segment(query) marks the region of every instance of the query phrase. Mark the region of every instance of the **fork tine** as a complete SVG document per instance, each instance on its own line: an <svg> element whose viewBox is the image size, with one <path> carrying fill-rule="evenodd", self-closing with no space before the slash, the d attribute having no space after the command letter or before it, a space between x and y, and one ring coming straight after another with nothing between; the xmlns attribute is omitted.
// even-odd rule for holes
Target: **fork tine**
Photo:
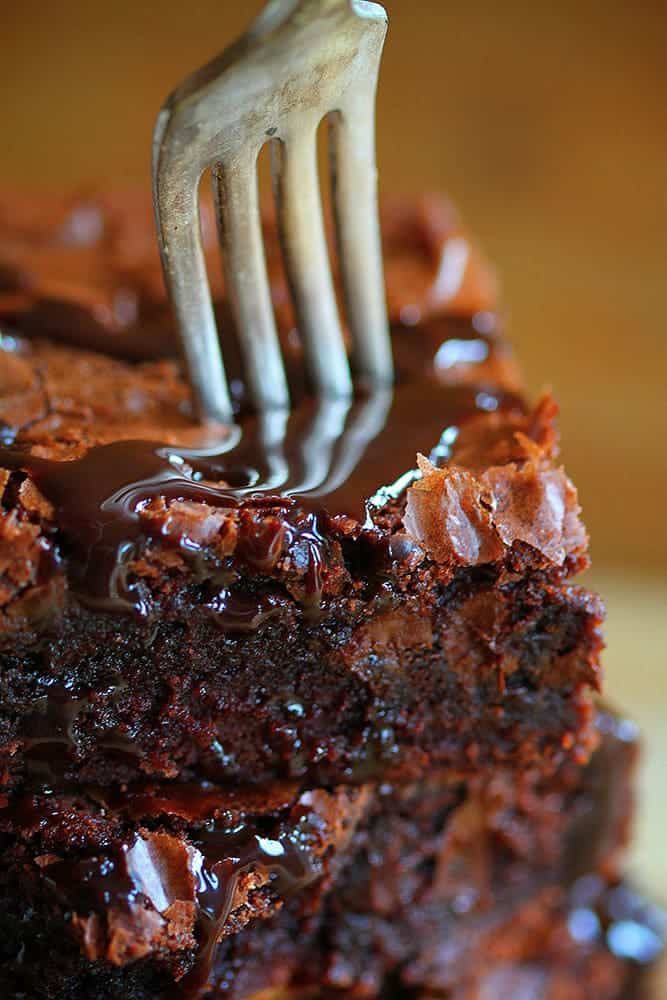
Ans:
<svg viewBox="0 0 667 1000"><path fill-rule="evenodd" d="M198 417L227 424L233 422L233 411L221 353L201 239L199 212L199 175L184 174L178 160L158 155L154 165L154 195L159 245L164 269L179 327L182 333L181 340L189 373L195 409Z"/></svg>
<svg viewBox="0 0 667 1000"><path fill-rule="evenodd" d="M219 226L231 302L234 309L253 397L261 410L288 405L288 394L270 298L257 204L256 152L272 136L274 183L286 269L312 381L320 395L350 398L354 389L336 301L323 223L317 167L317 127L330 111L341 115L334 138L337 169L335 201L343 277L357 369L375 383L391 380L392 368L386 321L377 215L373 134L375 89L387 22L385 8L368 0L272 0L262 16L241 39L189 77L169 96L159 116L154 135L154 197L164 272L176 312L198 416L230 422L232 409L217 335L199 228L197 188L204 169L214 172Z"/></svg>
<svg viewBox="0 0 667 1000"><path fill-rule="evenodd" d="M317 169L316 124L310 128L301 128L287 135L284 143L274 144L272 162L279 223L287 274L294 302L298 325L303 338L307 361L316 388L324 395L350 396L352 392L352 384L330 271L328 252L324 230Z"/></svg>
<svg viewBox="0 0 667 1000"><path fill-rule="evenodd" d="M387 317L377 201L377 173L375 157L374 85L369 93L357 94L346 102L342 111L331 116L330 125L332 181L337 244L348 321L352 337L355 374L367 378L375 384L392 382L393 364Z"/></svg>
<svg viewBox="0 0 667 1000"><path fill-rule="evenodd" d="M282 408L289 406L289 395L273 310L261 228L257 182L256 156L250 155L243 158L239 157L231 164L219 164L213 169L214 190L226 281L244 356L246 376L254 403L259 409Z"/></svg>

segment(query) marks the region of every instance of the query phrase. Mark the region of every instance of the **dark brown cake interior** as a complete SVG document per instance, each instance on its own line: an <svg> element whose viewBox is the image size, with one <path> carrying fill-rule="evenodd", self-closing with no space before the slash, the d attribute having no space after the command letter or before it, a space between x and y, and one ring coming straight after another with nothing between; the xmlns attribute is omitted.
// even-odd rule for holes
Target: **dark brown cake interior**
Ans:
<svg viewBox="0 0 667 1000"><path fill-rule="evenodd" d="M260 790L191 789L166 783L123 792L91 789L49 796L41 792L18 799L0 814L5 846L3 873L6 921L22 900L24 942L32 957L27 969L6 964L4 973L20 979L38 975L42 960L33 949L40 934L63 937L58 958L45 959L61 969L61 989L108 988L146 989L145 997L159 996L175 978L181 995L198 995L211 973L210 990L241 998L260 990L293 984L380 992L389 975L436 989L480 975L498 959L511 922L526 912L523 951L533 947L546 926L567 908L567 886L588 873L597 873L599 885L616 878L627 837L636 746L632 726L603 712L598 719L603 741L587 770L572 764L546 780L538 767L521 775L499 771L493 778L464 783L439 773L413 786L303 791L286 785Z"/></svg>

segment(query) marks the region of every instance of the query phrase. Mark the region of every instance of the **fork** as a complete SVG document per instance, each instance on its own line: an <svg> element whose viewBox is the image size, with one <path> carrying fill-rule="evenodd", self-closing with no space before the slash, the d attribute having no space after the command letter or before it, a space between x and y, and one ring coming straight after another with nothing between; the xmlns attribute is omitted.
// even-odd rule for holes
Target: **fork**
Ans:
<svg viewBox="0 0 667 1000"><path fill-rule="evenodd" d="M350 397L353 386L330 268L318 180L316 133L321 122L329 115L333 202L337 244L354 374L372 386L391 384L393 368L384 291L377 202L374 124L377 77L388 20L383 6L364 0L271 0L247 32L224 52L186 79L168 98L158 116L153 143L153 198L165 281L174 307L197 415L206 420L233 423L232 405L217 331L200 232L199 187L204 172L211 171L228 294L240 340L250 395L259 411L289 407L289 394L272 305L262 238L256 160L264 144L271 142L273 182L284 261L311 382L322 397Z"/></svg>

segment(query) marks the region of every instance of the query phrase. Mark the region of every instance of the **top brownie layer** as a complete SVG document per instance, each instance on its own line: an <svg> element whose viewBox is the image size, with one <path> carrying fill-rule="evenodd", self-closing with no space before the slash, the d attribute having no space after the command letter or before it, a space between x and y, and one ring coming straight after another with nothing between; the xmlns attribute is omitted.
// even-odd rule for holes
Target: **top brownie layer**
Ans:
<svg viewBox="0 0 667 1000"><path fill-rule="evenodd" d="M361 393L352 403L310 399L301 372L301 347L291 318L271 220L266 225L268 259L294 403L292 415L250 413L223 290L212 269L224 349L239 411L237 428L199 426L191 419L187 386L176 360L135 360L174 352L174 334L160 281L147 204L96 197L73 203L0 202L1 467L0 586L3 703L7 778L25 750L51 756L56 743L77 768L93 762L88 778L125 777L127 767L175 775L213 755L224 773L254 779L278 772L349 777L356 764L381 757L391 764L432 754L459 767L472 761L586 746L587 685L596 685L599 605L564 581L586 563L586 539L574 489L557 462L555 407L547 397L532 410L524 403L495 308L494 283L448 206L438 202L389 206L384 215L388 292L398 376L394 392ZM486 737L475 730L488 715L498 720Z"/></svg>

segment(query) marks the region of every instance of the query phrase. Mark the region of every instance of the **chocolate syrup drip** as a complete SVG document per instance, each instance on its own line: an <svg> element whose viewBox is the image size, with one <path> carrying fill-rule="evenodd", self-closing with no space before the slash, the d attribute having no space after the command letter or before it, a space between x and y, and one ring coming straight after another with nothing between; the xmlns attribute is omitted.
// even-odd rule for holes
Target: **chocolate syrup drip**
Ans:
<svg viewBox="0 0 667 1000"><path fill-rule="evenodd" d="M268 874L273 890L283 899L291 898L317 879L322 872L318 859L309 846L305 828L298 827L273 837L266 837L243 829L234 835L223 831L207 833L198 845L202 864L194 869L197 877L197 896L199 911L200 948L195 966L182 982L182 988L187 996L198 998L206 987L211 974L217 944L232 907L239 878L248 871L258 868Z"/></svg>
<svg viewBox="0 0 667 1000"><path fill-rule="evenodd" d="M75 754L77 749L76 726L90 704L90 696L76 694L59 685L49 687L48 692L33 703L29 714L23 718L20 729L20 737L24 745L23 759L26 777L38 784L44 783L52 787L60 787L75 764ZM111 730L99 738L98 746L119 763L125 762L134 767L140 754L131 740L122 733Z"/></svg>
<svg viewBox="0 0 667 1000"><path fill-rule="evenodd" d="M247 872L256 871L268 879L273 891L286 900L316 880L322 873L321 864L313 847L313 833L308 810L304 808L302 814L285 828L275 824L265 832L250 819L231 829L215 827L201 834L189 851L169 835L155 835L150 839L139 836L121 845L110 855L55 862L44 869L44 879L58 897L70 906L75 897L78 916L115 909L131 913L145 905L159 913L165 913L176 899L187 898L186 889L194 883L198 948L195 964L179 985L179 995L195 998L201 996L210 978L217 944L232 910L239 881Z"/></svg>
<svg viewBox="0 0 667 1000"><path fill-rule="evenodd" d="M281 546L298 547L307 561L306 586L314 604L319 600L320 569L326 555L329 518L340 513L368 523L368 512L400 494L416 478L415 457L420 445L436 461L444 460L462 422L478 412L522 408L518 398L501 390L474 386L446 387L431 374L353 403L338 400L321 402L305 399L291 415L279 412L245 419L240 427L226 431L218 447L198 451L176 448L149 441L120 441L90 448L80 459L56 462L12 448L0 448L0 467L27 473L55 509L55 520L62 542L70 588L83 603L111 610L148 610L139 587L131 576L131 562L138 557L150 531L140 512L158 500L198 502L227 513L249 511L280 514ZM268 570L279 555L276 519L263 528L255 521L244 539L243 558L261 572ZM161 536L163 543L176 544L188 558L206 555L204 546L186 536L174 540Z"/></svg>

